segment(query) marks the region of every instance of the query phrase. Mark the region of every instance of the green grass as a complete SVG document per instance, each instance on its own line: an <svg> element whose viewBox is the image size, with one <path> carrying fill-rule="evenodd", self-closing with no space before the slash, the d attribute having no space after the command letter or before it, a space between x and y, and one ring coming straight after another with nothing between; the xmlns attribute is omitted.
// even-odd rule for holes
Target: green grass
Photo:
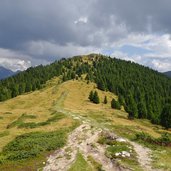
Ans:
<svg viewBox="0 0 171 171"><path fill-rule="evenodd" d="M92 156L88 156L88 160L91 164L93 166L93 170L98 171L103 171L102 166L102 164L98 163Z"/></svg>
<svg viewBox="0 0 171 171"><path fill-rule="evenodd" d="M77 157L75 163L73 164L69 170L70 171L93 171L93 170L89 164L88 164L80 152L79 154L78 152Z"/></svg>
<svg viewBox="0 0 171 171"><path fill-rule="evenodd" d="M22 114L18 119L7 125L7 129L9 129L15 127L15 126L19 126L25 122L22 122L26 119L34 119L37 117L34 115Z"/></svg>
<svg viewBox="0 0 171 171"><path fill-rule="evenodd" d="M46 162L48 156L55 150L60 148L64 146L66 142L68 133L74 130L80 123L77 121L72 124L73 125L62 129L62 128L55 131L49 132L34 132L28 133L18 136L12 141L5 146L0 154L0 170L7 171L29 171L42 170L42 169L45 165L42 163Z"/></svg>
<svg viewBox="0 0 171 171"><path fill-rule="evenodd" d="M0 115L0 120L3 119L2 115L1 117Z"/></svg>
<svg viewBox="0 0 171 171"><path fill-rule="evenodd" d="M17 126L19 128L28 128L26 129L30 128L31 129L36 128L41 126L45 126L51 124L52 122L56 122L61 119L65 118L65 115L61 113L56 113L56 114L46 120L47 121L35 123L36 122L24 122L24 119L28 119L27 118L31 119L35 119L36 117L33 115L28 115L24 114L15 121L8 125L7 128L7 129Z"/></svg>
<svg viewBox="0 0 171 171"><path fill-rule="evenodd" d="M133 170L142 171L142 168L140 167L136 156L138 156L137 155L133 149L132 145L131 145L127 142L119 142L114 139L113 139L108 135L106 133L104 134L103 134L99 137L98 142L99 143L103 145L107 145L106 152L105 150L105 155L109 158L113 160L120 165L125 167L128 168L132 168ZM116 156L115 154L117 153L121 153L120 154L124 151L125 151L130 153L130 157L124 157L121 155Z"/></svg>
<svg viewBox="0 0 171 171"><path fill-rule="evenodd" d="M131 140L134 139L136 133L138 133L140 131L139 128L135 127L137 126L132 126L118 125L110 125L109 128L111 129L115 132L117 132L117 135L124 137L125 137Z"/></svg>
<svg viewBox="0 0 171 171"><path fill-rule="evenodd" d="M171 134L167 133L163 133L162 132L161 137L157 138L155 138L146 133L142 132L138 133L135 135L135 140L142 141L145 143L153 144L161 146L170 146L171 148Z"/></svg>
<svg viewBox="0 0 171 171"><path fill-rule="evenodd" d="M129 153L129 149L130 150L126 144L121 144L119 145L120 144L112 146L107 147L106 152L106 156L112 159L115 158L118 158L118 156L116 157L115 154L117 153L121 153L123 151L128 151Z"/></svg>
<svg viewBox="0 0 171 171"><path fill-rule="evenodd" d="M9 135L9 131L2 131L4 132L0 132L0 138L3 137L8 136Z"/></svg>
<svg viewBox="0 0 171 171"><path fill-rule="evenodd" d="M21 135L17 137L11 142L6 145L3 149L1 155L1 162L6 161L4 160L14 161L27 159L36 157L44 152L53 150L57 149L61 147L65 144L66 140L66 130L58 130L60 131L48 132L41 132L27 133L23 135Z"/></svg>
<svg viewBox="0 0 171 171"><path fill-rule="evenodd" d="M160 169L167 170L169 171L171 167L170 156L171 158L171 148L169 147L159 147L155 148L153 145L153 153L152 157L153 161L153 166L156 168Z"/></svg>

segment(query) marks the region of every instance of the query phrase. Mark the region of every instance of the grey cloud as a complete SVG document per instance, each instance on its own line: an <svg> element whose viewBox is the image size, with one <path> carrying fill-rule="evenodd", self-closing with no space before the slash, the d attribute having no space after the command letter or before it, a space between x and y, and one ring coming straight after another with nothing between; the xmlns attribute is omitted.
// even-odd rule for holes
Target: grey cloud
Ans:
<svg viewBox="0 0 171 171"><path fill-rule="evenodd" d="M99 0L68 0L70 1L62 0L27 0L29 1L21 0L0 0L0 48L10 50L20 55L16 59L31 61L32 65L36 65L40 63L45 64L54 60L58 57L69 56L81 53L95 52L99 52L108 47L110 47L119 41L126 39L128 35L139 34L162 34L171 34L171 23L170 19L171 11L171 0ZM4 58L4 56L9 59L10 57L0 53L0 58Z"/></svg>

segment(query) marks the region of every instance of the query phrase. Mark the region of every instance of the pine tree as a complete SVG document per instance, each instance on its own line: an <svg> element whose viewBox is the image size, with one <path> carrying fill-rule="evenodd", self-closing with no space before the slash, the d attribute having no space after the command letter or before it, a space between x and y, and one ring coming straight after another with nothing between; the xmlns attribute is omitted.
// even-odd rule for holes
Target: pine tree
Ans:
<svg viewBox="0 0 171 171"><path fill-rule="evenodd" d="M105 96L104 100L104 104L107 104L108 100L107 101L107 96Z"/></svg>
<svg viewBox="0 0 171 171"><path fill-rule="evenodd" d="M121 109L121 105L120 105L119 101L117 101L114 99L113 98L111 102L111 106L113 109L117 109L120 110Z"/></svg>
<svg viewBox="0 0 171 171"><path fill-rule="evenodd" d="M131 93L128 98L128 100L126 110L128 113L128 118L131 119L137 118L138 114L138 111L136 103Z"/></svg>
<svg viewBox="0 0 171 171"><path fill-rule="evenodd" d="M100 102L100 101L97 91L94 92L93 101L94 103L99 104Z"/></svg>
<svg viewBox="0 0 171 171"><path fill-rule="evenodd" d="M125 104L125 100L123 96L121 95L119 95L118 100L120 104L124 106Z"/></svg>
<svg viewBox="0 0 171 171"><path fill-rule="evenodd" d="M147 111L145 103L142 101L138 104L138 118L142 119L140 118L146 118L147 116Z"/></svg>
<svg viewBox="0 0 171 171"><path fill-rule="evenodd" d="M93 101L94 95L93 91L91 91L89 95L89 100L92 101Z"/></svg>
<svg viewBox="0 0 171 171"><path fill-rule="evenodd" d="M161 125L165 127L166 129L171 128L171 104L166 104L164 108L163 109L162 113L161 114Z"/></svg>

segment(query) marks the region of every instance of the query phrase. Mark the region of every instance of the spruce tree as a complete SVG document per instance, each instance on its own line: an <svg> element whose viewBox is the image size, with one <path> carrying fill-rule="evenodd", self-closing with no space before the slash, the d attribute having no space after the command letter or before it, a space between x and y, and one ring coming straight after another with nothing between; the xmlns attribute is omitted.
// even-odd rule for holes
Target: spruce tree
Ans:
<svg viewBox="0 0 171 171"><path fill-rule="evenodd" d="M117 109L120 110L121 109L121 105L120 105L119 101L117 101L114 99L113 98L111 102L111 106L113 109Z"/></svg>
<svg viewBox="0 0 171 171"><path fill-rule="evenodd" d="M94 94L92 90L89 95L89 100L92 101L93 101L94 98Z"/></svg>
<svg viewBox="0 0 171 171"><path fill-rule="evenodd" d="M107 104L108 100L107 101L107 96L105 96L104 100L104 104Z"/></svg>
<svg viewBox="0 0 171 171"><path fill-rule="evenodd" d="M131 93L128 98L127 107L126 105L126 110L128 113L128 118L131 119L137 118L138 114L138 111L136 103Z"/></svg>
<svg viewBox="0 0 171 171"><path fill-rule="evenodd" d="M97 91L94 92L93 101L94 103L99 104L100 102L100 101Z"/></svg>
<svg viewBox="0 0 171 171"><path fill-rule="evenodd" d="M163 109L162 113L161 114L161 119L160 117L161 121L161 125L165 127L166 129L171 128L171 104L166 104L164 108Z"/></svg>
<svg viewBox="0 0 171 171"><path fill-rule="evenodd" d="M147 116L147 111L145 103L142 101L138 104L138 118L142 119L140 118L146 118Z"/></svg>

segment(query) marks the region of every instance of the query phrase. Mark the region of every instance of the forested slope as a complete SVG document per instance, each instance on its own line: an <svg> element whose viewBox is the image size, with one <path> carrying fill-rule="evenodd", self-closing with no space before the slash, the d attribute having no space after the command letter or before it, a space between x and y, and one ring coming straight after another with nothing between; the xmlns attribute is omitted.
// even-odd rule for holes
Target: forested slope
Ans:
<svg viewBox="0 0 171 171"><path fill-rule="evenodd" d="M119 96L119 102L123 105L128 113L130 118L146 118L150 119L154 123L159 124L161 119L161 114L166 103L171 103L171 80L162 74L158 72L143 66L130 62L114 58L107 57L102 55L91 54L87 56L79 56L67 59L62 59L51 64L46 66L39 66L34 68L30 68L27 70L5 80L0 81L0 101L3 101L7 99L12 98L20 94L27 92L33 91L41 88L46 81L56 76L62 75L63 81L81 78L85 73L87 82L92 81L96 83L99 89L112 92Z"/></svg>

